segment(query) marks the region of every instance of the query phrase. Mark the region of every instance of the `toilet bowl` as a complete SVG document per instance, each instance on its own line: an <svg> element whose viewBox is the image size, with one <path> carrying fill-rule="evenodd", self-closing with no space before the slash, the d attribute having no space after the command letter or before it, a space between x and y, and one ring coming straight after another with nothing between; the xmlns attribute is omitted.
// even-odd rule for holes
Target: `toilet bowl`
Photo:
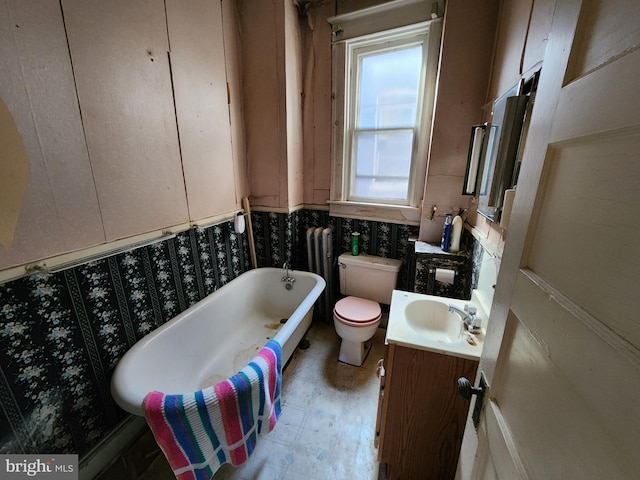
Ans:
<svg viewBox="0 0 640 480"><path fill-rule="evenodd" d="M339 361L355 366L361 366L364 362L372 344L369 340L373 337L381 321L381 308L377 302L352 296L348 296L337 302L333 312L334 325L337 333L342 339L339 355Z"/></svg>
<svg viewBox="0 0 640 480"><path fill-rule="evenodd" d="M391 298L392 292L396 285L398 273L402 262L399 260L363 254L356 256L344 252L338 259L340 283L340 293L345 296L335 304L333 315L334 325L337 333L342 339L339 356L339 361L356 366L361 366L365 360L372 344L371 340L380 324L381 316L381 303L389 305Z"/></svg>

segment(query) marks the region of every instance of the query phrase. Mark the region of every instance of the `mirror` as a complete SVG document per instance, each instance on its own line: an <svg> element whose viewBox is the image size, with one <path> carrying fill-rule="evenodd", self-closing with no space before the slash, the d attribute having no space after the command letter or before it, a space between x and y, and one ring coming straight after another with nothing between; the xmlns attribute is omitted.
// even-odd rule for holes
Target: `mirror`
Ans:
<svg viewBox="0 0 640 480"><path fill-rule="evenodd" d="M476 193L478 197L478 212L494 223L499 219L503 199L504 191L514 185L514 171L529 95L522 93L522 82L520 82L500 97L494 102L491 119L485 130L476 183Z"/></svg>
<svg viewBox="0 0 640 480"><path fill-rule="evenodd" d="M483 148L484 137L487 125L474 125L471 130L471 138L468 155L467 167L464 180L462 195L475 195L476 193L477 176L481 159Z"/></svg>

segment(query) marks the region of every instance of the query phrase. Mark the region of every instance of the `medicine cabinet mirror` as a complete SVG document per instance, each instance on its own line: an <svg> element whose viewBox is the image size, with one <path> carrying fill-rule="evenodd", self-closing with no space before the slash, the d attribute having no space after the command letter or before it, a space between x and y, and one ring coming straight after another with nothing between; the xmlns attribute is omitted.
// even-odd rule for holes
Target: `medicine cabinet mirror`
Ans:
<svg viewBox="0 0 640 480"><path fill-rule="evenodd" d="M470 143L468 163L463 194L472 194L478 196L478 212L492 222L499 220L505 190L513 187L517 181L517 159L531 88L530 82L526 84L522 80L494 102L490 121L485 125L473 127ZM481 147L478 137L482 133ZM475 185L470 181L475 177ZM473 172L476 167L478 172Z"/></svg>

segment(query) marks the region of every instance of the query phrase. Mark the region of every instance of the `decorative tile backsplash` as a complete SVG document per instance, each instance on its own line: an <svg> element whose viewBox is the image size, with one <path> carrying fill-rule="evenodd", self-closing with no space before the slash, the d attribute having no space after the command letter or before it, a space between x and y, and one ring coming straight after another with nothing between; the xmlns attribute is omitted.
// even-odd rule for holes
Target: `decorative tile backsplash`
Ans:
<svg viewBox="0 0 640 480"><path fill-rule="evenodd" d="M198 228L180 233L172 239L52 274L37 274L0 285L0 453L86 453L111 431L126 415L113 401L110 394L110 378L117 362L135 342L214 290L251 268L247 235L232 234L230 221L207 228ZM351 232L360 231L361 252L406 260L411 257L413 246L407 239L418 234L418 227L332 217L326 211L300 210L289 214L262 212L251 212L258 266L281 266L286 260L299 269L307 269L306 230L312 226L332 226L334 230L334 249L337 255L350 250ZM399 283L402 289L409 283L406 264L401 270Z"/></svg>

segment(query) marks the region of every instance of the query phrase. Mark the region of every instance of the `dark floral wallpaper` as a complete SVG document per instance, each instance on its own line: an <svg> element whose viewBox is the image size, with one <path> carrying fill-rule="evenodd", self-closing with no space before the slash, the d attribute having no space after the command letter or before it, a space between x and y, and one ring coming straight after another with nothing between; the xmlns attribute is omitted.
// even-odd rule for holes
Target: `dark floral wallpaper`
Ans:
<svg viewBox="0 0 640 480"><path fill-rule="evenodd" d="M229 222L206 228L199 228L180 233L175 238L53 274L40 273L0 285L0 453L86 453L127 415L111 400L110 379L117 362L135 342L205 296L250 268L246 235L231 234Z"/></svg>
<svg viewBox="0 0 640 480"><path fill-rule="evenodd" d="M406 225L328 216L330 212L321 210L302 209L289 214L279 214L267 212L252 212L252 218L258 266L274 266L281 267L285 261L299 269L308 270L306 239L306 231L311 227L333 227L333 248L336 259L342 252L351 252L351 233L360 232L360 252L383 257L399 259L407 261L413 254L413 244L408 238L418 236L419 227ZM404 289L409 283L406 263L401 270L399 283Z"/></svg>
<svg viewBox="0 0 640 480"><path fill-rule="evenodd" d="M398 289L413 290L415 263L413 251L414 243L409 241L410 237L417 237L420 227L382 222L335 217L330 216L328 211L307 209L302 209L289 214L279 214L267 212L252 212L252 218L258 266L274 266L281 267L285 261L296 269L309 270L307 251L306 231L311 227L331 227L333 231L333 263L335 267L340 254L351 251L351 236L353 232L360 232L360 253L403 260L403 264L399 273ZM328 323L332 321L331 305L338 299L339 289L338 268L333 268L332 289L328 285L319 300L314 319Z"/></svg>
<svg viewBox="0 0 640 480"><path fill-rule="evenodd" d="M413 292L462 299L470 299L472 290L477 287L479 271L474 267L477 263L478 255L482 255L482 248L480 244L467 230L463 230L461 245L461 251L457 254L446 253L436 254L416 254L415 263L415 282ZM439 282L436 278L435 271L438 267L456 271L454 282L452 284Z"/></svg>
<svg viewBox="0 0 640 480"><path fill-rule="evenodd" d="M180 233L172 239L52 274L39 273L0 285L0 453L86 453L108 434L127 414L116 405L110 394L111 375L118 361L135 342L202 298L251 268L247 234L233 234L230 221L206 228L196 228ZM360 231L360 251L365 253L404 260L399 281L399 288L413 289L415 265L411 236L418 236L418 227L379 222L330 217L327 211L302 209L292 213L251 212L258 266L281 266L286 260L296 269L307 269L306 232L309 227L330 226L334 229L334 253L350 252L351 232Z"/></svg>

